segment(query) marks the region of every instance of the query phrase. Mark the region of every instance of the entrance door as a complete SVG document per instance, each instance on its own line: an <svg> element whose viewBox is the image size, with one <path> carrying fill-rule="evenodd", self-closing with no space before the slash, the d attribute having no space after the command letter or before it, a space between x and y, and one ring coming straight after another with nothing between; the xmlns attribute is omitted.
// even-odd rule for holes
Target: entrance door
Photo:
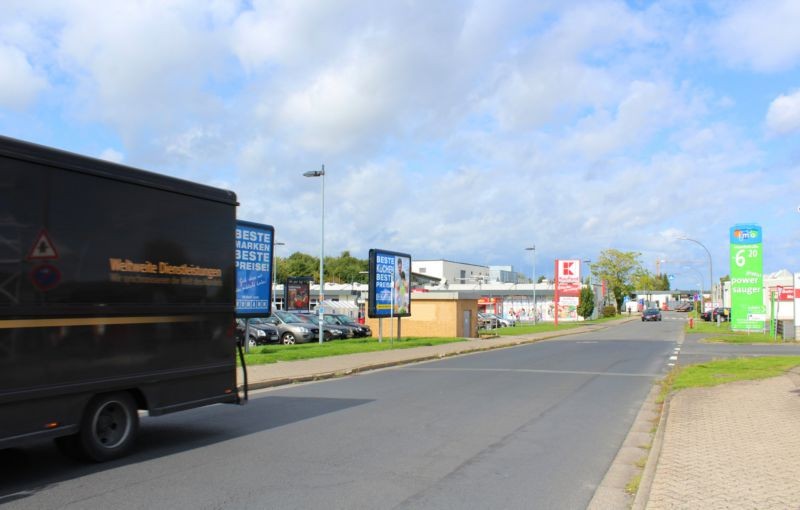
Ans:
<svg viewBox="0 0 800 510"><path fill-rule="evenodd" d="M472 324L471 316L471 310L465 310L463 313L463 324L462 326L463 336L468 337L473 337L471 328Z"/></svg>

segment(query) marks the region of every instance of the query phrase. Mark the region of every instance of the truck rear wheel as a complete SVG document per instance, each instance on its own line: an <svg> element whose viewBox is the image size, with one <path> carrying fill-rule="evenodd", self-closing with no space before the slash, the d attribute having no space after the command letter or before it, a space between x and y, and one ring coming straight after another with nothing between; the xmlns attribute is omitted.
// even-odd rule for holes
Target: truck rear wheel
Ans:
<svg viewBox="0 0 800 510"><path fill-rule="evenodd" d="M79 445L84 456L93 461L101 462L125 456L132 447L138 430L139 420L136 404L131 395L125 392L95 396L88 404L81 423L81 429L78 435Z"/></svg>

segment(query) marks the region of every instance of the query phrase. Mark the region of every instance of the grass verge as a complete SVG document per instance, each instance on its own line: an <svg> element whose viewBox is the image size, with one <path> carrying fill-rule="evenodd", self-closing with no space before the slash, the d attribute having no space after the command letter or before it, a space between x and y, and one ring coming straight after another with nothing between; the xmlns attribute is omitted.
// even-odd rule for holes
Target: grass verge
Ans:
<svg viewBox="0 0 800 510"><path fill-rule="evenodd" d="M291 345L269 345L252 348L250 353L245 355L245 360L248 365L255 365L273 363L280 361L292 361L365 352L369 352L425 346L429 346L464 341L464 338L432 338L412 337L395 339L393 343L388 338L380 342L375 337L355 339L341 340L323 343L311 343Z"/></svg>
<svg viewBox="0 0 800 510"><path fill-rule="evenodd" d="M679 368L671 373L669 385L667 391L677 390L694 387L708 387L740 380L755 380L778 376L799 365L800 365L800 356L767 356L769 357L743 358L719 360Z"/></svg>
<svg viewBox="0 0 800 510"><path fill-rule="evenodd" d="M773 339L769 333L759 332L749 332L731 331L729 322L724 322L719 325L713 322L707 322L700 320L696 320L692 329L688 328L688 322L685 328L686 333L709 335L702 339L703 342L740 344L761 343L785 343L786 341L780 338Z"/></svg>
<svg viewBox="0 0 800 510"><path fill-rule="evenodd" d="M514 336L535 333L558 331L578 328L589 325L595 324L599 324L611 321L625 318L625 316L619 315L618 316L577 322L562 322L556 327L553 322L541 322L535 325L529 324L521 324L513 327L499 328L490 331L500 336Z"/></svg>

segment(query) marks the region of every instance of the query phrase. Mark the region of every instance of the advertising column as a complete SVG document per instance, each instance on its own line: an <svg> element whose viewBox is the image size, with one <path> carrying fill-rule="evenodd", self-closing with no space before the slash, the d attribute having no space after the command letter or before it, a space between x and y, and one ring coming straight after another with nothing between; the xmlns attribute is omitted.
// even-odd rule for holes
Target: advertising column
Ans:
<svg viewBox="0 0 800 510"><path fill-rule="evenodd" d="M730 232L731 307L731 329L735 331L751 331L764 329L764 323L767 319L766 309L763 296L763 271L762 230L760 226L751 224L742 224L731 227Z"/></svg>

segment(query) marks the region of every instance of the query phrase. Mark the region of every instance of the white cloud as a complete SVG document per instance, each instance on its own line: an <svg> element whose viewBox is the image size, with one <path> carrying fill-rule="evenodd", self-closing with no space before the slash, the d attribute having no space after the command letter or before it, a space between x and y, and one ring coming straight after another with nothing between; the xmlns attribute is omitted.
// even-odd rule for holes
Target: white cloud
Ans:
<svg viewBox="0 0 800 510"><path fill-rule="evenodd" d="M124 154L112 148L106 148L98 157L104 160L116 163L121 163L124 159Z"/></svg>
<svg viewBox="0 0 800 510"><path fill-rule="evenodd" d="M766 124L769 131L775 134L786 134L800 130L800 90L787 95L781 95L771 102L766 117Z"/></svg>
<svg viewBox="0 0 800 510"><path fill-rule="evenodd" d="M0 107L15 110L25 110L47 86L46 78L31 65L26 56L20 49L0 43L0 74L3 78L0 82Z"/></svg>
<svg viewBox="0 0 800 510"><path fill-rule="evenodd" d="M743 65L759 71L772 72L788 69L797 65L800 60L800 38L797 31L800 26L800 3L796 0L763 0L758 2L746 2L736 3L731 11L711 31L712 44L722 59L733 65Z"/></svg>

